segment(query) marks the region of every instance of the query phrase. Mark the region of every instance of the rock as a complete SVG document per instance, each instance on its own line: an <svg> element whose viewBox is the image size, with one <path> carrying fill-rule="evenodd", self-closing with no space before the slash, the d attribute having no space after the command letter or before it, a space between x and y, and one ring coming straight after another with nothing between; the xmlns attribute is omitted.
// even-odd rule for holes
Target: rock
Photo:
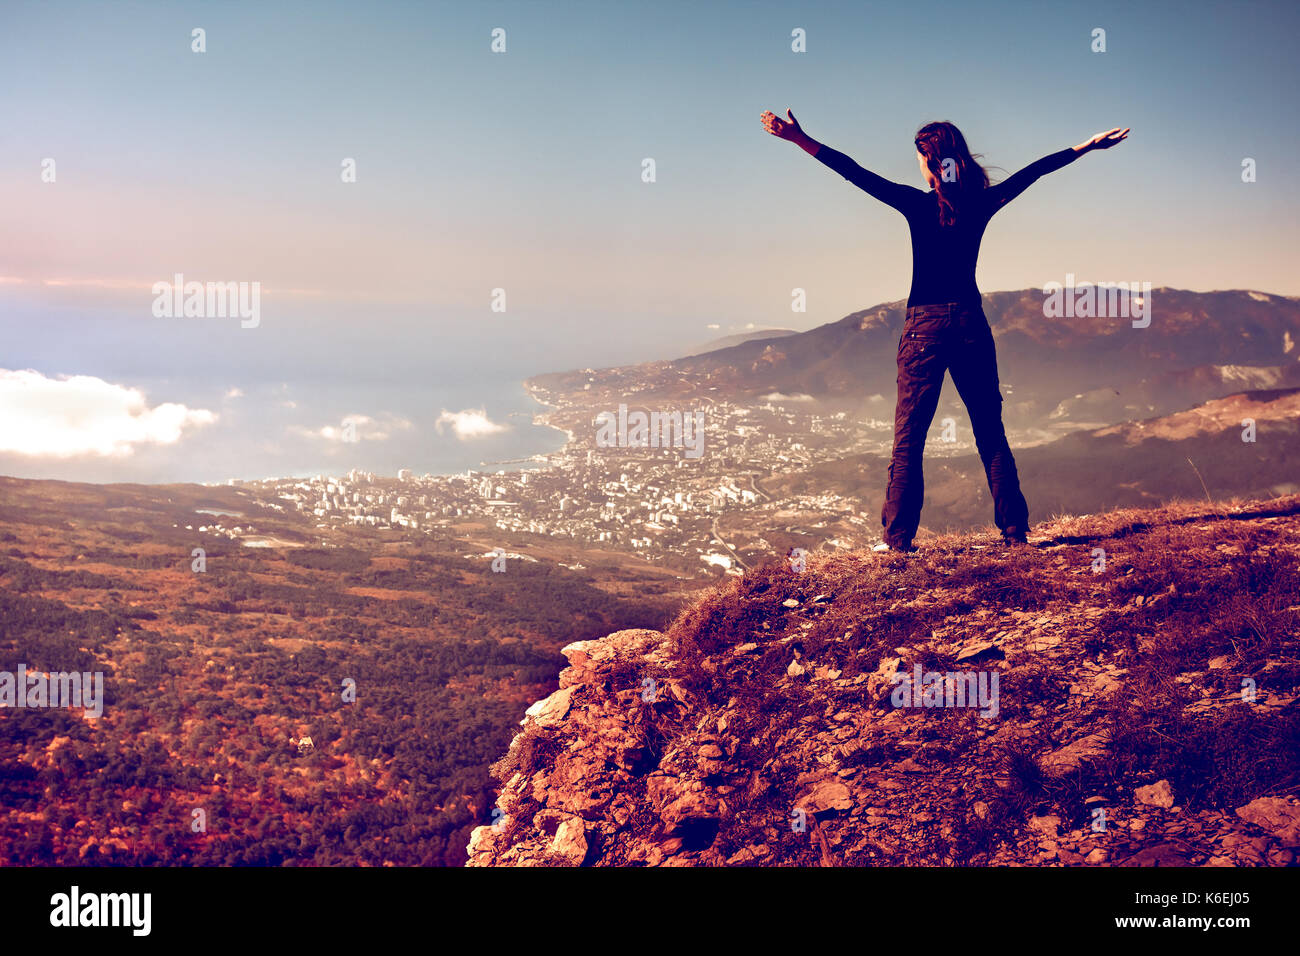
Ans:
<svg viewBox="0 0 1300 956"><path fill-rule="evenodd" d="M1146 848L1140 851L1120 864L1122 866L1186 866L1190 864L1176 846L1166 843Z"/></svg>
<svg viewBox="0 0 1300 956"><path fill-rule="evenodd" d="M493 849L493 838L496 832L492 825L475 827L471 832L467 847L467 851L470 857L491 853Z"/></svg>
<svg viewBox="0 0 1300 956"><path fill-rule="evenodd" d="M1279 797L1261 797L1242 807L1236 809L1237 816L1247 823L1257 825L1272 835L1285 847L1300 847L1300 806Z"/></svg>
<svg viewBox="0 0 1300 956"><path fill-rule="evenodd" d="M645 655L658 649L665 637L662 633L648 629L625 629L596 640L574 642L561 649L561 653L568 659L574 668L581 670L592 664L607 661L619 656L634 655Z"/></svg>
<svg viewBox="0 0 1300 956"><path fill-rule="evenodd" d="M732 866L758 863L765 859L770 853L768 847L761 845L753 845L742 848L726 860L726 864Z"/></svg>
<svg viewBox="0 0 1300 956"><path fill-rule="evenodd" d="M1174 805L1174 793L1168 781L1163 779L1154 784L1136 788L1135 796L1139 804L1167 809Z"/></svg>
<svg viewBox="0 0 1300 956"><path fill-rule="evenodd" d="M800 602L796 599L792 598L789 598L782 602L783 606L787 608L794 608L799 606Z"/></svg>
<svg viewBox="0 0 1300 956"><path fill-rule="evenodd" d="M716 830L716 823L720 819L721 805L716 794L699 781L685 779L657 772L646 778L646 793L653 806L658 808L659 816L665 827L665 832L674 837L690 835L694 838L711 827Z"/></svg>
<svg viewBox="0 0 1300 956"><path fill-rule="evenodd" d="M1056 815L1044 815L1031 817L1027 825L1031 829L1049 839L1057 837L1061 823L1060 817Z"/></svg>
<svg viewBox="0 0 1300 956"><path fill-rule="evenodd" d="M561 856L571 865L580 866L585 859L588 848L585 831L585 825L581 819L574 817L560 823L551 844L552 851Z"/></svg>
<svg viewBox="0 0 1300 956"><path fill-rule="evenodd" d="M977 663L982 661L1006 658L1004 652L994 641L983 641L966 645L956 656L956 663Z"/></svg>
<svg viewBox="0 0 1300 956"><path fill-rule="evenodd" d="M1042 758L1039 763L1042 770L1051 775L1061 775L1075 771L1083 762L1096 759L1105 755L1109 741L1108 735L1104 731L1083 737Z"/></svg>
<svg viewBox="0 0 1300 956"><path fill-rule="evenodd" d="M548 697L533 704L526 712L525 719L520 722L525 724L528 718L532 718L540 727L553 727L560 724L570 709L572 696L576 688L571 686L556 691Z"/></svg>
<svg viewBox="0 0 1300 956"><path fill-rule="evenodd" d="M795 804L797 808L814 815L832 810L846 810L852 808L854 803L850 790L842 781L832 775L804 781L801 777L797 782L806 784Z"/></svg>
<svg viewBox="0 0 1300 956"><path fill-rule="evenodd" d="M1261 865L1265 862L1263 854L1254 847L1248 845L1244 845L1237 848L1236 853L1239 860L1248 865L1256 866Z"/></svg>
<svg viewBox="0 0 1300 956"><path fill-rule="evenodd" d="M786 672L789 677L798 677L802 676L806 673L806 669L797 661L792 661L788 667Z"/></svg>
<svg viewBox="0 0 1300 956"><path fill-rule="evenodd" d="M867 677L867 696L874 700L878 700L890 693L895 685L892 678L897 672L902 662L902 657L888 657L882 659L876 671Z"/></svg>
<svg viewBox="0 0 1300 956"><path fill-rule="evenodd" d="M1120 680L1112 674L1104 673L1098 673L1094 679L1092 685L1091 690L1094 695L1101 697L1110 697L1122 688L1122 684Z"/></svg>
<svg viewBox="0 0 1300 956"><path fill-rule="evenodd" d="M600 641L589 640L571 643L562 648L560 653L567 658L573 667L583 667L591 660L590 651L593 646L600 646Z"/></svg>
<svg viewBox="0 0 1300 956"><path fill-rule="evenodd" d="M1105 863L1109 858L1109 853L1105 848L1098 847L1089 852L1085 858L1085 862L1092 865L1097 865Z"/></svg>

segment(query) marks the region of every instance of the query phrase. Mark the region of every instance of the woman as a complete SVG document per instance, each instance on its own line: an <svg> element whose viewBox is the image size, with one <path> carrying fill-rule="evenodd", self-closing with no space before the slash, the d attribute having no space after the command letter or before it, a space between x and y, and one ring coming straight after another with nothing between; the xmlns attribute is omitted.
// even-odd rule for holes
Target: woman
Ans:
<svg viewBox="0 0 1300 956"><path fill-rule="evenodd" d="M1027 542L1028 511L1004 429L993 336L983 311L975 274L980 241L990 218L1043 174L1059 169L1089 150L1109 148L1127 137L1128 129L1116 128L1036 161L995 186L982 166L976 163L957 127L947 122L926 123L915 136L918 163L930 191L888 181L856 164L852 159L806 135L789 109L787 122L766 111L760 116L769 133L794 143L851 182L904 215L910 228L914 269L898 356L898 388L893 449L886 497L882 512L883 540L876 550L913 551L923 500L922 460L926 435L936 410L945 372L949 371L968 412L993 499L995 523L1008 544Z"/></svg>

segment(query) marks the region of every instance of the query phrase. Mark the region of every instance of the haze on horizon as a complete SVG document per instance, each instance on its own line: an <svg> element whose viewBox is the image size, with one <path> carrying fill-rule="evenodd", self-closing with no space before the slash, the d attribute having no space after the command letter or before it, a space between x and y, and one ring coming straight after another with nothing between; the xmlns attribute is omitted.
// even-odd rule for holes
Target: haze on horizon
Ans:
<svg viewBox="0 0 1300 956"><path fill-rule="evenodd" d="M1059 172L997 219L985 239L979 281L984 292L1040 286L1067 276L1197 290L1250 289L1295 296L1300 192L1289 168L1300 147L1294 116L1296 5L1278 2L1226 9L1206 3L777 4L413 4L162 4L8 3L0 51L5 148L0 150L0 417L15 423L0 450L0 473L27 477L159 481L342 468L452 467L554 447L554 435L527 425L528 402L514 383L534 373L670 357L715 336L755 327L811 328L906 294L911 261L903 219L760 128L760 111L793 109L809 133L888 178L921 186L910 138L929 119L955 121L998 180L1036 158L1119 124L1133 129L1125 148ZM261 321L254 329L227 318L158 319L151 311L153 284L179 273L199 281L261 283ZM367 442L340 450L339 421L349 415L366 420ZM791 289L807 290L808 312L791 313ZM806 30L807 53L791 52L791 30ZM1094 28L1106 30L1106 53L1090 50ZM1256 161L1257 182L1242 183L1243 159ZM506 52L492 52L493 29L505 29ZM203 28L206 52L192 51L192 29ZM506 312L491 310L496 288L506 289ZM642 182L643 159L655 160L655 182ZM355 160L356 182L341 181L346 159Z"/></svg>

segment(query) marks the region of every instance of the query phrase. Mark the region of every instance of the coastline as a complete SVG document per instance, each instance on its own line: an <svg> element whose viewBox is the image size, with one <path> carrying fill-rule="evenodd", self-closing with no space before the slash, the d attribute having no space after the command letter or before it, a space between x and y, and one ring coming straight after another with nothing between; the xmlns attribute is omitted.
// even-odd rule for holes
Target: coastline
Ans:
<svg viewBox="0 0 1300 956"><path fill-rule="evenodd" d="M565 435L565 441L559 448L553 451L534 455L531 460L542 460L554 455L564 454L570 447L576 443L576 435L572 430L553 424L551 420L552 412L543 411L535 413L532 417L532 424L536 426L545 427L561 432ZM559 412L564 406L540 398L538 394L540 392L550 398L550 393L544 392L529 379L524 379L520 384L531 399L539 404Z"/></svg>
<svg viewBox="0 0 1300 956"><path fill-rule="evenodd" d="M566 454L576 442L576 433L551 422L552 413L562 410L565 406L541 398L538 393L551 396L533 384L531 379L519 380L519 385L528 398L552 411L534 411L530 417L530 425L548 428L564 435L564 441L552 449L523 457L496 461L480 461L478 466L467 470L478 471L490 468L507 471L552 469L556 466L549 460L554 456ZM192 482L208 487L221 487L233 482L300 479L304 480L324 471L308 471L298 474L283 475L270 478L248 478L237 476L228 476L214 482ZM430 478L436 479L447 478L463 474L467 468L424 473ZM384 475L374 472L378 478L395 479L396 475ZM526 414L522 411L510 414Z"/></svg>

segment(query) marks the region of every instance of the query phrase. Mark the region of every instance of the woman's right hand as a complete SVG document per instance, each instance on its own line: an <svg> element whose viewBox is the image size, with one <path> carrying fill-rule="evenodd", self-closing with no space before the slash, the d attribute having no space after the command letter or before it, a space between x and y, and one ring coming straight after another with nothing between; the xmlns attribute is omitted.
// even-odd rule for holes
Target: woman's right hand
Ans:
<svg viewBox="0 0 1300 956"><path fill-rule="evenodd" d="M780 118L770 111L766 111L761 114L760 118L765 128L773 135L789 141L796 141L803 135L803 130L791 111L787 108L788 121Z"/></svg>
<svg viewBox="0 0 1300 956"><path fill-rule="evenodd" d="M1125 140L1131 128L1116 128L1099 133L1073 148L1080 153L1096 149L1107 149Z"/></svg>

